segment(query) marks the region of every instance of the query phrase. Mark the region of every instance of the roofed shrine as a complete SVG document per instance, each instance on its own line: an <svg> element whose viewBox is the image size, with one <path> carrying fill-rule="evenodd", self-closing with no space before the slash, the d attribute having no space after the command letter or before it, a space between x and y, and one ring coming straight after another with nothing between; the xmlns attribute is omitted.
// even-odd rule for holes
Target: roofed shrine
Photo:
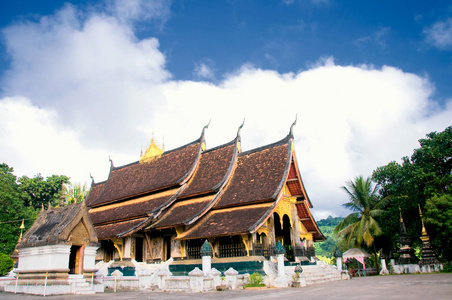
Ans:
<svg viewBox="0 0 452 300"><path fill-rule="evenodd" d="M134 259L139 262L162 262L172 258L177 261L199 259L201 245L207 239L212 246L214 258L263 256L268 259L273 253L274 247L279 240L286 247L288 259L293 261L312 258L315 254L312 242L325 240L310 211L312 204L308 197L300 174L294 149L293 124L288 135L279 141L251 150L242 152L241 147L240 127L235 138L231 141L211 149L206 149L205 126L199 139L175 149L166 151L153 140L146 152L141 154L141 160L116 168L112 161L108 180L97 183L93 181L87 201L90 216L101 244L97 260L109 261L113 259L123 261Z"/></svg>

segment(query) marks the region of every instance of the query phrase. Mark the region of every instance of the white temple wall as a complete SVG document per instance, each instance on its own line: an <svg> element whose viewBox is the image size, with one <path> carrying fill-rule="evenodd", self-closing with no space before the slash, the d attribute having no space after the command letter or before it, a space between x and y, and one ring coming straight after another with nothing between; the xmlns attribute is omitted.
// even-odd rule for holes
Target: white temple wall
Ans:
<svg viewBox="0 0 452 300"><path fill-rule="evenodd" d="M91 270L95 269L95 262L97 254L97 251L98 247L88 246L86 246L84 250L84 254L83 269L86 270Z"/></svg>
<svg viewBox="0 0 452 300"><path fill-rule="evenodd" d="M71 245L51 245L49 246L33 247L21 249L19 251L19 264L18 269L22 271L36 270L40 270L47 271L45 270L68 269L69 267L69 261ZM95 257L94 255L93 261Z"/></svg>

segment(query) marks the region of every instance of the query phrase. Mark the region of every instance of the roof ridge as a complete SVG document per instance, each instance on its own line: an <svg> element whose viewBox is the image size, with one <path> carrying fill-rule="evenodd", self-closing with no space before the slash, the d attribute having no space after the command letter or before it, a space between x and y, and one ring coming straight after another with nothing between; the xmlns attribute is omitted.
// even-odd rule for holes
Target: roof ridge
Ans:
<svg viewBox="0 0 452 300"><path fill-rule="evenodd" d="M228 142L224 144L219 145L212 148L208 149L202 152L205 153L206 153L217 150L221 148L222 148L235 144L237 138L234 138L234 139L229 142Z"/></svg>
<svg viewBox="0 0 452 300"><path fill-rule="evenodd" d="M287 143L292 139L293 139L292 135L289 133L287 136L280 140L276 142L262 146L252 149L239 153L239 156L249 155L250 154L262 151L266 149L267 149L275 147L286 144Z"/></svg>

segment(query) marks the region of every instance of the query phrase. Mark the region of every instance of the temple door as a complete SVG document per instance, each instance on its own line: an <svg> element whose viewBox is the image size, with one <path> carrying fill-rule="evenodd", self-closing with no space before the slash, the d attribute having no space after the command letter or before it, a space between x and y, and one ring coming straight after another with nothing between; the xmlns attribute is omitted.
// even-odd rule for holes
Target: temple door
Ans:
<svg viewBox="0 0 452 300"><path fill-rule="evenodd" d="M82 246L73 245L70 250L69 263L70 274L79 274L81 273L82 263L82 257L81 259L82 253Z"/></svg>
<svg viewBox="0 0 452 300"><path fill-rule="evenodd" d="M164 239L164 261L166 261L171 258L171 236L165 236Z"/></svg>

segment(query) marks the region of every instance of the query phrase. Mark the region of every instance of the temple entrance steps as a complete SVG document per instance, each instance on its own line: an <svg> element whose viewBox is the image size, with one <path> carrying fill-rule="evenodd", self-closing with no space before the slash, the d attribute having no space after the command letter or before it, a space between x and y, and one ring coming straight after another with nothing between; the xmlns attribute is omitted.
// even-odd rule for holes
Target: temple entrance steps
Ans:
<svg viewBox="0 0 452 300"><path fill-rule="evenodd" d="M303 270L303 275L305 279L307 285L331 281L341 280L341 271L338 271L335 266L328 265L328 264L322 261L317 261L317 265L310 265L302 266Z"/></svg>
<svg viewBox="0 0 452 300"><path fill-rule="evenodd" d="M73 293L76 294L95 294L95 291L93 291L91 284L87 282L83 275L73 274L68 275L68 280L73 287Z"/></svg>

